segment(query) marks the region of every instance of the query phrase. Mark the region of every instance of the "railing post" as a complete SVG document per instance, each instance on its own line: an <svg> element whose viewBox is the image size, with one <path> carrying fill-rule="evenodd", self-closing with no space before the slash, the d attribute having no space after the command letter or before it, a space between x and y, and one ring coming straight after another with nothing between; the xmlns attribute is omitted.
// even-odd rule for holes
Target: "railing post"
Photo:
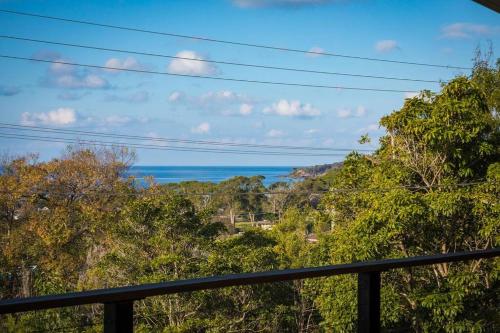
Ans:
<svg viewBox="0 0 500 333"><path fill-rule="evenodd" d="M380 271L373 271L375 272L358 273L358 333L380 333Z"/></svg>
<svg viewBox="0 0 500 333"><path fill-rule="evenodd" d="M125 301L121 302L105 303L104 305L104 333L133 333L133 301Z"/></svg>

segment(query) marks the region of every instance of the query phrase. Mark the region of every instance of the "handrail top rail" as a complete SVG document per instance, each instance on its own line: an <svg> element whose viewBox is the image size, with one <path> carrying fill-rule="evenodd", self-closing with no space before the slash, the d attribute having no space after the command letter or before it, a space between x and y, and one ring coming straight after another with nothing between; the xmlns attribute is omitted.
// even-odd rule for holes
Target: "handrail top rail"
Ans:
<svg viewBox="0 0 500 333"><path fill-rule="evenodd" d="M324 277L337 275L384 271L392 269L429 265L441 263L463 261L486 258L500 257L500 248L493 249L422 256L404 258L376 260L343 264L314 267L225 275L140 285L101 289L35 297L9 299L0 301L0 314L13 313L71 306L100 303L118 302L142 299L148 297L176 293L243 285L285 281L309 278Z"/></svg>

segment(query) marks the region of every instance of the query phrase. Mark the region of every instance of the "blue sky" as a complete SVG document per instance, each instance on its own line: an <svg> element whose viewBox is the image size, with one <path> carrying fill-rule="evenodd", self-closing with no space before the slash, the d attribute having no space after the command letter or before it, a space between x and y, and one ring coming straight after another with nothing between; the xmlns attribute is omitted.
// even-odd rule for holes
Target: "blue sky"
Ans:
<svg viewBox="0 0 500 333"><path fill-rule="evenodd" d="M369 133L376 147L377 138L384 132L377 124L380 117L400 107L407 95L403 93L336 90L315 88L275 86L121 72L0 59L0 122L158 137L266 144L348 148L360 147L356 142L362 134ZM470 67L475 48L491 40L495 49L500 43L500 22L498 14L468 0L413 1L325 0L223 0L211 1L0 1L0 8L182 34L268 45L379 58ZM216 60L362 74L393 76L433 80L446 80L458 74L468 74L466 70L446 69L335 58L228 45L60 22L0 13L0 34L71 43ZM0 54L84 63L105 66L188 74L313 84L417 91L422 89L439 90L438 83L408 82L255 69L79 49L0 39ZM338 161L341 157L260 156L138 150L138 164L149 165L306 165ZM38 152L43 160L60 155L64 145L60 144L0 138L1 151L13 154Z"/></svg>

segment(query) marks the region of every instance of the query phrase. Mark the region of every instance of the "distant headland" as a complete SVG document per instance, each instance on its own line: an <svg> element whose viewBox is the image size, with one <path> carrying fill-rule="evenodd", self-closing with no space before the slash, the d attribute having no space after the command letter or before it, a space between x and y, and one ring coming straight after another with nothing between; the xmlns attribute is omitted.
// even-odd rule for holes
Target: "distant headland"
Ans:
<svg viewBox="0 0 500 333"><path fill-rule="evenodd" d="M316 165L308 167L298 167L293 169L289 176L289 177L294 178L312 178L323 175L327 172L332 169L337 169L343 166L343 162L337 162L329 164Z"/></svg>

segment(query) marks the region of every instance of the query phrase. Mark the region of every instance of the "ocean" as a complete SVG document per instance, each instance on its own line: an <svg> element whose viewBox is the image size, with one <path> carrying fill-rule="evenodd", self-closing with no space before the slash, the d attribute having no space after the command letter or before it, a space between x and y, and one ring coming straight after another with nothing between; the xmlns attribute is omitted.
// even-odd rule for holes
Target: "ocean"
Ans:
<svg viewBox="0 0 500 333"><path fill-rule="evenodd" d="M139 181L146 176L153 176L157 183L173 183L185 181L191 181L212 182L217 183L235 176L249 176L261 175L265 177L263 182L266 187L273 183L279 181L294 181L288 176L294 167L284 166L191 166L132 166L127 172L127 176L135 176Z"/></svg>

